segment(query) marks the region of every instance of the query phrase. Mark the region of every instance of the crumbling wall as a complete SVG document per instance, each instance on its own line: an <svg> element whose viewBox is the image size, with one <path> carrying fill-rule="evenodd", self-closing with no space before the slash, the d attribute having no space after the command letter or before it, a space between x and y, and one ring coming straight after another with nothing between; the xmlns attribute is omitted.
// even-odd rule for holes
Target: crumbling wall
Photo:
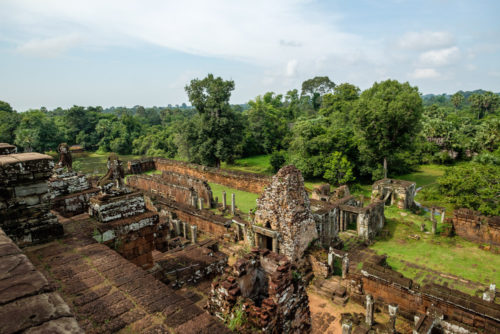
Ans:
<svg viewBox="0 0 500 334"><path fill-rule="evenodd" d="M147 269L153 265L153 261L152 252L155 248L154 243L159 219L156 213L150 211L124 219L119 219L108 223L102 224L98 227L98 233L94 237L99 241L114 249L126 259L139 266Z"/></svg>
<svg viewBox="0 0 500 334"><path fill-rule="evenodd" d="M155 162L153 158L144 158L140 159L128 161L127 166L127 170L128 174L141 174L155 169Z"/></svg>
<svg viewBox="0 0 500 334"><path fill-rule="evenodd" d="M221 216L215 214L207 210L200 210L194 207L172 201L162 198L155 197L154 194L147 194L151 201L160 213L162 215L172 215L181 221L192 225L196 225L199 230L207 233L213 236L222 237L226 234L231 233L231 221Z"/></svg>
<svg viewBox="0 0 500 334"><path fill-rule="evenodd" d="M194 178L216 183L240 190L259 194L271 182L270 177L258 174L227 170L214 168L178 161L161 158L154 158L156 169L162 171L173 172L188 175Z"/></svg>
<svg viewBox="0 0 500 334"><path fill-rule="evenodd" d="M75 334L84 333L78 324L69 307L55 290L55 285L48 282L44 275L37 271L31 262L5 233L0 228L0 333L70 333Z"/></svg>
<svg viewBox="0 0 500 334"><path fill-rule="evenodd" d="M215 205L212 192L210 185L206 181L188 176L188 175L171 172L164 171L161 176L163 180L171 184L175 184L189 188L194 190L198 198L203 198L204 203L211 208Z"/></svg>
<svg viewBox="0 0 500 334"><path fill-rule="evenodd" d="M278 233L279 249L279 253L287 256L293 261L301 258L304 252L311 242L318 237L316 226L310 207L310 201L307 193L304 187L304 181L301 172L293 164L280 169L277 174L273 176L272 182L257 201L257 209L255 213L254 225L270 228Z"/></svg>
<svg viewBox="0 0 500 334"><path fill-rule="evenodd" d="M181 185L170 183L159 176L137 175L127 177L127 185L140 190L149 191L165 198L171 200L187 205L191 205L193 197L197 197L193 188L189 188Z"/></svg>
<svg viewBox="0 0 500 334"><path fill-rule="evenodd" d="M395 271L375 264L364 263L359 279L364 293L373 295L377 303L386 304L398 304L400 314L411 320L415 314L425 314L429 308L434 307L440 310L448 321L455 321L470 326L488 333L500 332L500 305L495 303L487 302L479 298L468 295L460 291L450 289L446 287L434 284L427 284L422 287Z"/></svg>
<svg viewBox="0 0 500 334"><path fill-rule="evenodd" d="M212 283L212 288L207 306L210 313L217 315L224 319L229 319L239 308L245 313L247 330L258 329L265 333L306 333L310 332L311 321L307 294L304 285L300 279L293 277L291 263L285 256L264 250L254 249L243 258L238 260L227 274Z"/></svg>
<svg viewBox="0 0 500 334"><path fill-rule="evenodd" d="M496 246L500 246L500 216L492 217L487 217L478 212L466 209L460 209L454 211L452 219L448 219L448 222L453 224L453 227L456 234L466 239L474 242L491 244Z"/></svg>
<svg viewBox="0 0 500 334"><path fill-rule="evenodd" d="M50 211L50 195L47 180L51 175L54 164L51 156L36 153L23 153L19 154L0 155L0 226L20 247L36 243L43 243L63 235L63 228L56 218Z"/></svg>
<svg viewBox="0 0 500 334"><path fill-rule="evenodd" d="M376 199L366 207L360 208L357 219L357 230L358 236L367 240L373 240L379 231L383 228L385 223L384 208L384 202Z"/></svg>
<svg viewBox="0 0 500 334"><path fill-rule="evenodd" d="M338 237L340 217L340 206L346 205L348 206L357 207L362 204L353 196L349 195L331 202L312 200L310 201L312 214L316 224L319 239L323 247L328 247L332 245L332 243L336 242Z"/></svg>

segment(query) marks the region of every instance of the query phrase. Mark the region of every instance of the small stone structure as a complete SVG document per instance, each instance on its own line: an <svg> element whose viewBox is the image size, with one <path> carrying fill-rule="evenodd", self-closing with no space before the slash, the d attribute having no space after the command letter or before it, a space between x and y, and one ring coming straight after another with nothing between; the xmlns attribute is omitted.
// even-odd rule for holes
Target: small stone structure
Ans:
<svg viewBox="0 0 500 334"><path fill-rule="evenodd" d="M248 330L256 329L266 333L306 333L310 332L311 319L310 318L309 303L305 287L300 279L293 276L291 263L286 256L263 250L253 249L250 253L239 259L227 273L212 283L212 288L207 305L209 312L224 319L229 319L238 311L244 311L247 321Z"/></svg>
<svg viewBox="0 0 500 334"><path fill-rule="evenodd" d="M6 155L13 154L17 153L17 147L13 145L6 143L0 143L0 155Z"/></svg>
<svg viewBox="0 0 500 334"><path fill-rule="evenodd" d="M145 268L150 268L153 264L152 252L154 249L154 243L155 233L158 229L159 217L157 213L146 210L145 202L143 196L140 192L134 192L123 185L123 180L119 180L122 174L120 162L116 157L109 157L108 162L108 172L104 178L99 181L102 193L90 199L89 215L97 219L101 224L95 232L94 238L99 241L113 248L124 257L134 263Z"/></svg>
<svg viewBox="0 0 500 334"><path fill-rule="evenodd" d="M63 228L56 218L50 211L50 194L47 180L51 176L54 165L52 157L37 153L23 153L19 154L0 155L0 227L21 247L32 244L46 242L63 235Z"/></svg>
<svg viewBox="0 0 500 334"><path fill-rule="evenodd" d="M50 284L44 275L35 269L32 263L0 228L0 332L4 334L17 333L40 333L83 334L84 332L78 324L69 307L56 290L54 284Z"/></svg>
<svg viewBox="0 0 500 334"><path fill-rule="evenodd" d="M304 181L301 173L295 166L289 165L280 169L277 174L273 176L271 185L267 187L265 191L257 201L257 207L253 224L253 231L255 234L255 244L260 248L266 248L285 255L293 261L301 259L306 249L312 241L318 237L316 225L311 212L309 198L304 186Z"/></svg>
<svg viewBox="0 0 500 334"><path fill-rule="evenodd" d="M98 194L99 189L91 187L90 183L85 175L72 170L72 159L66 144L61 144L58 149L61 155L58 164L54 169L54 173L49 180L49 186L52 199L52 204L51 208L65 217L69 217L86 212L88 211L90 198Z"/></svg>
<svg viewBox="0 0 500 334"><path fill-rule="evenodd" d="M396 204L400 209L412 209L415 205L414 199L416 192L416 183L408 181L384 178L375 182L372 186L372 194L371 196L372 200L377 199L384 201L388 205L392 205Z"/></svg>
<svg viewBox="0 0 500 334"><path fill-rule="evenodd" d="M500 247L500 216L489 217L482 215L478 212L467 209L461 209L453 211L453 218L446 221L451 223L456 234L470 241L481 243L484 243Z"/></svg>
<svg viewBox="0 0 500 334"><path fill-rule="evenodd" d="M375 236L385 225L384 206L384 202L375 199L372 203L362 208L362 202L358 200L353 196L347 196L333 202L328 202L311 200L311 208L316 224L320 241L323 247L327 248L335 244L338 240L338 233L347 230L350 225L352 229L356 229L358 235L367 241L372 240Z"/></svg>

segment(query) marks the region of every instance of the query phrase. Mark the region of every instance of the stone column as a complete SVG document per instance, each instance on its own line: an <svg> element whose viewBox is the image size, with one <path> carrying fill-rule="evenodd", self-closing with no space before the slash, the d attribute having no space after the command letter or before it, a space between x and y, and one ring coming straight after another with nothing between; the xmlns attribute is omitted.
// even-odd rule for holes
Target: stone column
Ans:
<svg viewBox="0 0 500 334"><path fill-rule="evenodd" d="M327 263L330 269L330 272L333 273L334 271L334 256L333 251L331 246L329 249L329 250Z"/></svg>
<svg viewBox="0 0 500 334"><path fill-rule="evenodd" d="M342 334L351 334L352 328L352 322L348 320L342 322Z"/></svg>
<svg viewBox="0 0 500 334"><path fill-rule="evenodd" d="M183 222L183 234L184 238L186 238L187 240L188 236L187 233L188 233L187 229L187 225L189 225L185 222Z"/></svg>
<svg viewBox="0 0 500 334"><path fill-rule="evenodd" d="M192 206L196 208L198 203L197 204L198 200L197 196L198 195L194 194L192 196Z"/></svg>
<svg viewBox="0 0 500 334"><path fill-rule="evenodd" d="M191 230L191 242L194 244L196 244L197 240L197 227L196 225L192 225L190 226Z"/></svg>
<svg viewBox="0 0 500 334"><path fill-rule="evenodd" d="M259 239L258 233L254 232L255 247L260 248Z"/></svg>
<svg viewBox="0 0 500 334"><path fill-rule="evenodd" d="M389 323L389 329L391 333L396 333L396 328L395 328L397 313L398 309L398 305L394 304L389 304L388 307L389 314L390 318Z"/></svg>
<svg viewBox="0 0 500 334"><path fill-rule="evenodd" d="M202 210L203 208L203 198L199 197L201 198L198 198L198 206L199 210Z"/></svg>
<svg viewBox="0 0 500 334"><path fill-rule="evenodd" d="M366 323L368 326L372 326L373 325L374 313L374 300L372 296L373 295L367 294L366 297L366 320L365 318Z"/></svg>
<svg viewBox="0 0 500 334"><path fill-rule="evenodd" d="M235 213L235 195L233 192L231 195L231 214L234 215Z"/></svg>
<svg viewBox="0 0 500 334"><path fill-rule="evenodd" d="M278 253L278 241L277 237L274 237L272 241L272 251L276 253Z"/></svg>
<svg viewBox="0 0 500 334"><path fill-rule="evenodd" d="M445 219L445 212L446 212L444 208L443 208L441 212L441 224L443 224Z"/></svg>
<svg viewBox="0 0 500 334"><path fill-rule="evenodd" d="M227 192L223 191L222 196L222 204L223 210L226 210L226 204L227 206L226 199L226 193Z"/></svg>
<svg viewBox="0 0 500 334"><path fill-rule="evenodd" d="M180 236L181 234L181 230L180 226L181 222L178 220L176 220L174 221L175 229L176 236Z"/></svg>
<svg viewBox="0 0 500 334"><path fill-rule="evenodd" d="M339 229L340 231L344 231L343 226L343 210L339 209L340 213L339 215L340 217Z"/></svg>
<svg viewBox="0 0 500 334"><path fill-rule="evenodd" d="M430 211L431 216L432 228L432 233L433 235L436 234L437 228L437 221L434 214L435 214L435 208L431 208L431 213Z"/></svg>
<svg viewBox="0 0 500 334"><path fill-rule="evenodd" d="M347 277L349 266L349 259L347 254L346 253L343 257L342 262L342 279L345 279Z"/></svg>

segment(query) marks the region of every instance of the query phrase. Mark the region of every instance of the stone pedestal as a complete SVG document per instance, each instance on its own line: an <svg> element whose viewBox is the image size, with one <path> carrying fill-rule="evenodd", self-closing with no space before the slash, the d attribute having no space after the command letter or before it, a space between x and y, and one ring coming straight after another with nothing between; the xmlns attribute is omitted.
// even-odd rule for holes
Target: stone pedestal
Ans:
<svg viewBox="0 0 500 334"><path fill-rule="evenodd" d="M139 214L146 212L144 199L142 194L138 192L133 192L125 189L114 195L99 195L90 199L89 215L96 218L100 222L104 223L133 216Z"/></svg>
<svg viewBox="0 0 500 334"><path fill-rule="evenodd" d="M222 202L223 210L226 210L227 206L226 197L226 193L227 192L223 191L222 196Z"/></svg>
<svg viewBox="0 0 500 334"><path fill-rule="evenodd" d="M59 223L57 219L50 211L50 195L47 180L51 175L54 164L51 156L36 153L23 153L19 154L0 155L0 226L10 238L22 247L37 243L47 242L63 235L63 227Z"/></svg>
<svg viewBox="0 0 500 334"><path fill-rule="evenodd" d="M101 194L95 197L91 198L90 203L89 214L103 224L98 227L98 233L94 235L95 239L105 244L114 249L124 257L139 266L146 268L150 268L153 264L152 252L154 248L154 242L155 234L158 229L159 217L157 213L151 212L146 210L143 195L138 192L133 192L125 188L120 189L115 189L113 194Z"/></svg>
<svg viewBox="0 0 500 334"><path fill-rule="evenodd" d="M67 172L62 168L58 168L49 180L49 184L52 200L52 209L58 212L65 217L69 217L83 213L88 211L90 198L95 196L99 193L99 189L91 187L85 175L73 171L71 172Z"/></svg>

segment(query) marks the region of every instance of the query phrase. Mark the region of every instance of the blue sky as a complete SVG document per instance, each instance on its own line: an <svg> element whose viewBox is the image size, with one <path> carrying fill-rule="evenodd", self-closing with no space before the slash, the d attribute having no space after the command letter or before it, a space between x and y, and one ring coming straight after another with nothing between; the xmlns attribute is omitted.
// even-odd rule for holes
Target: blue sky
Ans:
<svg viewBox="0 0 500 334"><path fill-rule="evenodd" d="M8 102L19 111L43 106L50 108L78 105L125 106L160 106L188 102L183 88L193 78L201 78L210 73L236 81L231 103L244 103L258 95L270 91L281 93L300 87L302 81L317 75L327 75L336 83L349 82L365 90L375 82L391 78L417 85L422 93L453 93L458 90L485 89L500 92L500 1L408 1L404 0L326 1L300 0L209 1L117 0L0 0L0 99Z"/></svg>

